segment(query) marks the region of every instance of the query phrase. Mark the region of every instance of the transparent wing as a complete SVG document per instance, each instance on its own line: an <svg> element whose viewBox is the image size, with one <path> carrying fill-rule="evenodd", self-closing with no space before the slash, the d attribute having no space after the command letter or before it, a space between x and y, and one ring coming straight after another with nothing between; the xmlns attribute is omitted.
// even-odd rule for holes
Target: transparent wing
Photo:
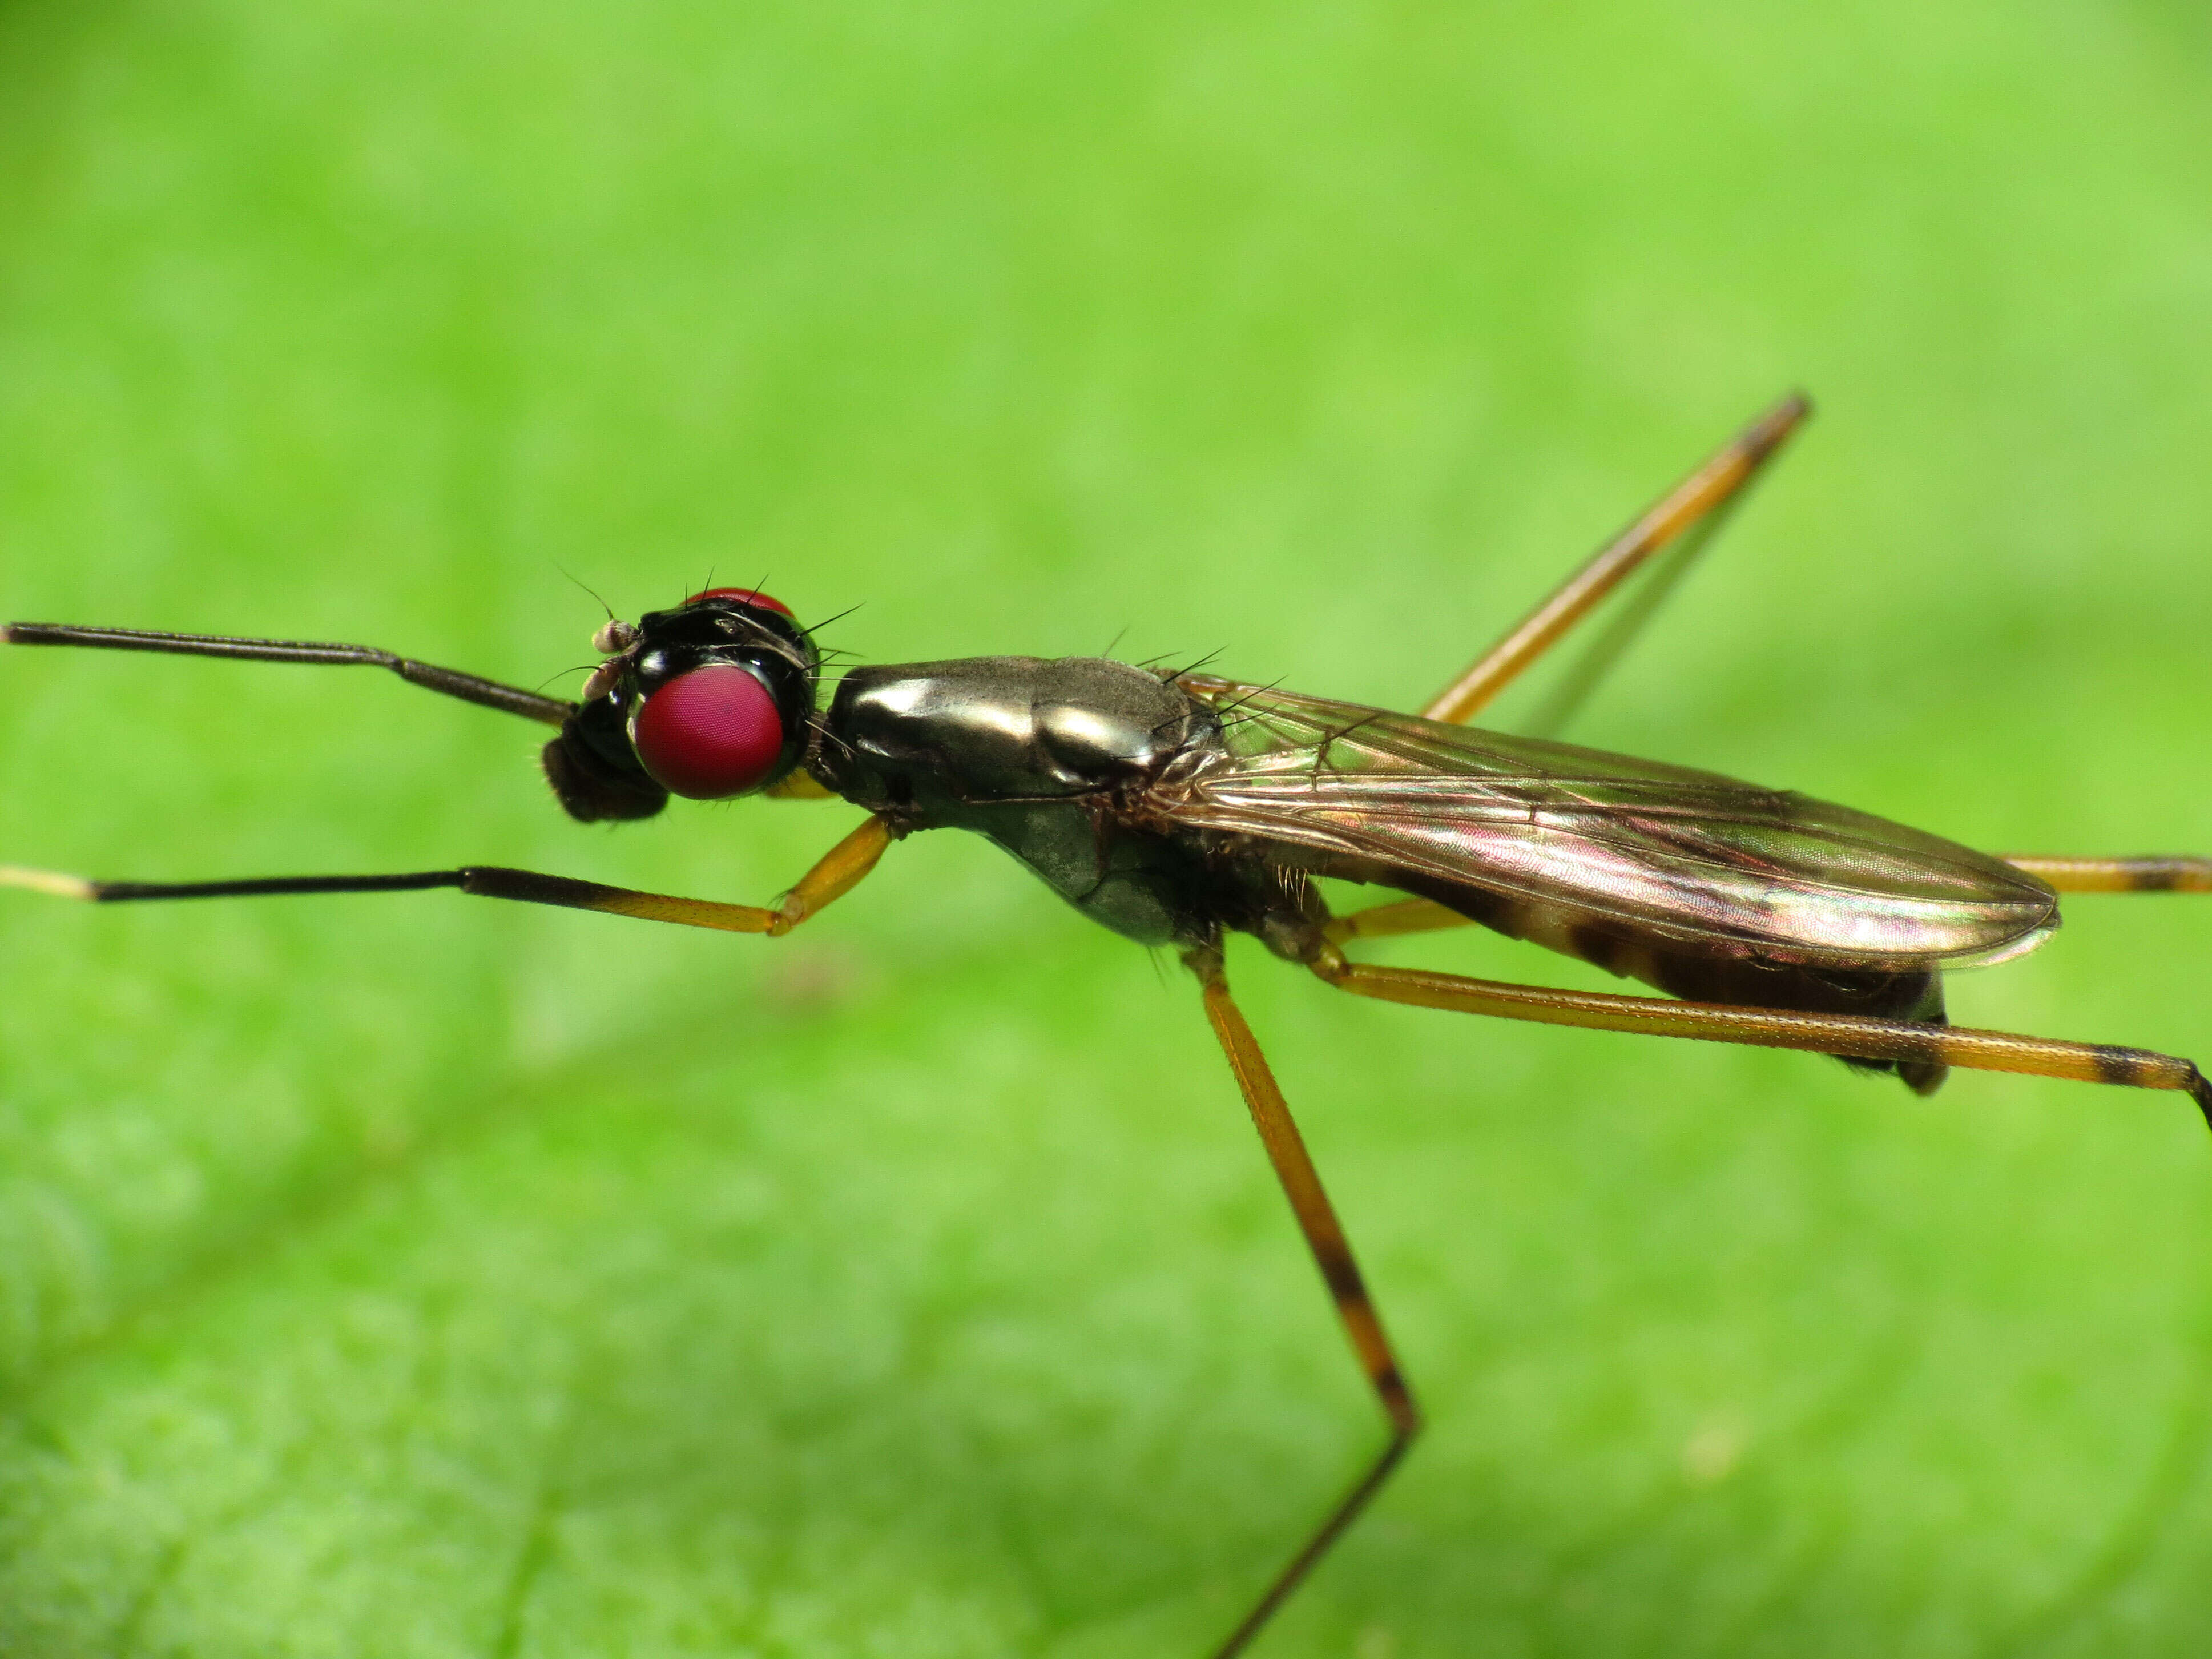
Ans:
<svg viewBox="0 0 2212 1659"><path fill-rule="evenodd" d="M2044 883L1997 860L1925 833L1792 793L1761 789L1717 775L1195 675L1177 682L1223 716L1224 746L1162 782L1156 805L1175 822L1304 850L1300 862L1325 872L1412 888L1468 887L1601 926L1700 950L1749 951L1802 963L1854 968L1994 960L2033 947L2057 925L2056 896Z"/></svg>

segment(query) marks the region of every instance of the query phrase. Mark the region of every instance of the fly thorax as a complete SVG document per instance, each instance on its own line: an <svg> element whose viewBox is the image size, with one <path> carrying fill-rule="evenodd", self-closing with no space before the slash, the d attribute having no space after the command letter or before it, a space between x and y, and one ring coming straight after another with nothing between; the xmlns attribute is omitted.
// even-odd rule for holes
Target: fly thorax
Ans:
<svg viewBox="0 0 2212 1659"><path fill-rule="evenodd" d="M861 805L931 820L944 808L1085 795L1139 788L1157 775L1212 718L1184 693L1145 671L1106 659L988 657L857 669L842 681L826 718L818 763L825 782Z"/></svg>
<svg viewBox="0 0 2212 1659"><path fill-rule="evenodd" d="M1208 873L1189 847L1139 822L1131 805L1186 750L1216 740L1218 720L1181 690L1152 673L1104 659L999 657L856 669L844 678L823 722L813 762L817 779L856 804L882 813L899 829L960 828L983 835L1016 858L1090 919L1146 944L1188 945L1213 937L1201 900Z"/></svg>

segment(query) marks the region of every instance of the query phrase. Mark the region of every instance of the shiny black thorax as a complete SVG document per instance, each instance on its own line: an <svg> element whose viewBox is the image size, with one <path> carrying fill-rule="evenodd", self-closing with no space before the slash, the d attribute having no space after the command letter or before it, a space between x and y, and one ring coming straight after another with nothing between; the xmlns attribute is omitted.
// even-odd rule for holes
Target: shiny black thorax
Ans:
<svg viewBox="0 0 2212 1659"><path fill-rule="evenodd" d="M1262 931L1272 913L1305 902L1304 878L1227 854L1203 833L1175 828L1146 810L1147 799L1178 769L1200 763L1219 747L1219 720L1213 711L1158 673L1108 659L987 657L856 669L844 678L823 719L808 767L820 783L904 830L956 827L983 835L1027 866L1086 916L1146 945L1194 945L1216 943L1224 927Z"/></svg>

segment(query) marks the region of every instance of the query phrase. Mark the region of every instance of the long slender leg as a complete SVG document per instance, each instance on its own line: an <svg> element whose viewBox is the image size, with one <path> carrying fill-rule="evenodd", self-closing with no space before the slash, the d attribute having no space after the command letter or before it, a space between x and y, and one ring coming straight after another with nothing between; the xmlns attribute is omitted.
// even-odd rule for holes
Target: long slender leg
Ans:
<svg viewBox="0 0 2212 1659"><path fill-rule="evenodd" d="M388 875L289 877L177 884L96 881L58 872L0 865L0 884L61 896L101 902L333 893L404 891L451 887L473 896L572 908L684 926L781 937L851 889L873 868L892 838L886 822L872 815L822 858L775 907L757 907L655 894L504 867L483 866Z"/></svg>
<svg viewBox="0 0 2212 1659"><path fill-rule="evenodd" d="M1620 533L1440 693L1421 711L1427 718L1460 723L1472 718L1635 569L1736 495L1811 410L1807 398L1793 394L1766 412Z"/></svg>
<svg viewBox="0 0 2212 1659"><path fill-rule="evenodd" d="M1341 944L1352 939L1398 936L1443 930L1472 925L1472 919L1432 901L1415 898L1378 905L1332 918L1324 927L1324 933L1331 942Z"/></svg>
<svg viewBox="0 0 2212 1659"><path fill-rule="evenodd" d="M1571 992L1510 984L1432 972L1352 963L1331 945L1311 964L1315 973L1342 990L1389 1001L1527 1021L1899 1061L2023 1073L2100 1084L2187 1092L2212 1126L2212 1087L2192 1061L2146 1050L1917 1023L1748 1008L1608 994Z"/></svg>
<svg viewBox="0 0 2212 1659"><path fill-rule="evenodd" d="M1266 1059L1229 991L1217 948L1191 952L1185 959L1201 981L1206 1012L1238 1083L1264 1146L1334 1302L1356 1355L1390 1425L1390 1439L1376 1459L1325 1516L1214 1655L1218 1659L1239 1654L1387 1480L1421 1427L1420 1414L1379 1319L1342 1228Z"/></svg>
<svg viewBox="0 0 2212 1659"><path fill-rule="evenodd" d="M1749 493L1747 486L1715 506L1663 551L1652 556L1643 581L1615 606L1603 628L1558 678L1537 708L1517 719L1515 728L1523 735L1555 738L1572 720L1608 672L1620 662L1725 526Z"/></svg>
<svg viewBox="0 0 2212 1659"><path fill-rule="evenodd" d="M67 646L304 664L380 666L392 671L408 682L454 698L559 726L574 712L576 705L468 674L408 659L375 647L341 644L191 635L55 623L13 623L0 626L0 641L21 646Z"/></svg>
<svg viewBox="0 0 2212 1659"><path fill-rule="evenodd" d="M2157 856L2130 858L2088 858L2005 855L2005 862L2039 878L2058 890L2116 892L2212 892L2212 859L2191 856Z"/></svg>

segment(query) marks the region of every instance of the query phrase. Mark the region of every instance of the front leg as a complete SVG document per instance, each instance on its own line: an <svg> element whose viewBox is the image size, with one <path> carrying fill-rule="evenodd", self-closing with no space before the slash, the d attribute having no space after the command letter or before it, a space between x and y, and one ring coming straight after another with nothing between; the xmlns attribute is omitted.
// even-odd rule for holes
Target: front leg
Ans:
<svg viewBox="0 0 2212 1659"><path fill-rule="evenodd" d="M813 866L775 907L759 907L661 895L500 866L483 866L390 875L287 877L178 884L100 881L52 872L0 865L0 884L96 902L331 893L404 891L453 887L470 895L584 909L684 926L781 937L848 891L872 871L893 837L886 821L872 815Z"/></svg>

